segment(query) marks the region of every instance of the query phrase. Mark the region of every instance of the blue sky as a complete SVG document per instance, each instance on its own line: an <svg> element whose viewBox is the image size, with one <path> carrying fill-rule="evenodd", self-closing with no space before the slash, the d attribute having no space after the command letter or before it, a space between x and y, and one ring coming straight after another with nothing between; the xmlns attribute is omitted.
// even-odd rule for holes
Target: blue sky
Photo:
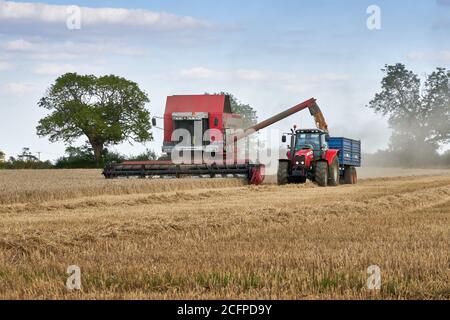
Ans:
<svg viewBox="0 0 450 320"><path fill-rule="evenodd" d="M52 144L44 138L37 138L34 131L38 121L46 113L35 104L59 74L70 71L100 75L114 73L135 81L150 95L151 102L148 106L153 115L162 115L166 95L177 94L229 91L255 108L261 120L310 97L317 98L328 120L333 134L362 139L365 150L370 152L387 146L390 132L383 118L364 107L379 89L383 64L402 62L422 77L438 66L450 67L450 0L388 1L270 1L266 0L228 1L187 0L141 1L0 1L0 148L10 156L16 154L25 146L42 153L43 159L54 159L63 153L65 147L62 143ZM160 152L161 133L154 129L155 140L145 145L122 145L113 148L124 153L138 153L147 147ZM66 26L68 4L82 7L81 30L68 30ZM369 30L365 22L369 16L366 11L369 5L377 5L381 11L381 30ZM307 113L278 123L276 128L285 129L296 123L302 126L312 126ZM120 11L106 8L123 8Z"/></svg>

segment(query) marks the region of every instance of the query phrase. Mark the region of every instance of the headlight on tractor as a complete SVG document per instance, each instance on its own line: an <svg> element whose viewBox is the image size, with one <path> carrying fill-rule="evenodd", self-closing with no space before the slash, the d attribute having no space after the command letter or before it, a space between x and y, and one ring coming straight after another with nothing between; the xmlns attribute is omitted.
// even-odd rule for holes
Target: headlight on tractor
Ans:
<svg viewBox="0 0 450 320"><path fill-rule="evenodd" d="M302 156L296 156L294 160L295 165L298 166L304 166L305 164L305 158L302 154Z"/></svg>

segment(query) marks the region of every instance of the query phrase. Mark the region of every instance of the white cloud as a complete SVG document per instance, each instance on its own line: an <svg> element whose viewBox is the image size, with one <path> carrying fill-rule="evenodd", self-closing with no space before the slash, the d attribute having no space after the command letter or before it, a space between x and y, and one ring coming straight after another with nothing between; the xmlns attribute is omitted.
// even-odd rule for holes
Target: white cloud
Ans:
<svg viewBox="0 0 450 320"><path fill-rule="evenodd" d="M243 80L255 81L259 81L266 80L269 78L269 73L258 70L252 70L240 69L235 72L236 77Z"/></svg>
<svg viewBox="0 0 450 320"><path fill-rule="evenodd" d="M7 42L2 46L6 51L23 54L27 54L30 58L40 60L71 60L83 56L91 58L93 54L112 54L134 56L147 54L147 50L143 48L130 46L120 43L104 43L82 42L64 41L66 42L31 42L21 38Z"/></svg>
<svg viewBox="0 0 450 320"><path fill-rule="evenodd" d="M282 89L289 93L302 94L313 92L322 88L331 86L332 85L340 85L348 83L351 79L351 75L336 73L329 72L320 74L307 76L302 75L298 75L287 81L282 85Z"/></svg>
<svg viewBox="0 0 450 320"><path fill-rule="evenodd" d="M440 51L432 53L416 52L412 52L408 54L407 55L408 59L415 61L427 61L446 62L450 62L450 51L447 51L443 50L445 51Z"/></svg>
<svg viewBox="0 0 450 320"><path fill-rule="evenodd" d="M130 26L139 26L157 30L167 30L193 28L203 28L211 26L208 22L202 21L189 16L180 16L168 13L137 9L109 8L97 8L81 7L81 26L109 25ZM0 20L9 20L48 23L59 23L65 26L67 19L72 15L71 6L63 5L54 5L42 3L26 3L0 0Z"/></svg>
<svg viewBox="0 0 450 320"><path fill-rule="evenodd" d="M279 73L270 72L262 70L250 69L240 69L228 71L229 70L218 70L202 67L193 67L195 68L183 69L173 78L178 79L189 79L193 80L198 79L208 79L220 81L227 80L257 81L282 80L289 79L291 75Z"/></svg>
<svg viewBox="0 0 450 320"><path fill-rule="evenodd" d="M195 67L188 69L184 69L179 72L179 76L184 79L223 79L226 73L218 71L202 67Z"/></svg>
<svg viewBox="0 0 450 320"><path fill-rule="evenodd" d="M33 72L40 75L56 75L63 74L69 72L75 72L77 71L77 67L75 65L69 64L43 63L45 64L40 64L33 69Z"/></svg>
<svg viewBox="0 0 450 320"><path fill-rule="evenodd" d="M323 73L325 74L320 74L312 77L313 82L314 81L318 81L337 82L346 81L350 80L350 76L346 74L330 73Z"/></svg>
<svg viewBox="0 0 450 320"><path fill-rule="evenodd" d="M287 84L283 86L283 89L288 92L295 93L304 93L307 91L308 87L302 84Z"/></svg>
<svg viewBox="0 0 450 320"><path fill-rule="evenodd" d="M450 51L440 51L437 55L437 60L445 62L450 62Z"/></svg>
<svg viewBox="0 0 450 320"><path fill-rule="evenodd" d="M79 55L77 54L68 53L64 52L44 52L40 53L34 53L30 55L31 58L37 60L53 60L51 61L58 60L72 60L79 57Z"/></svg>
<svg viewBox="0 0 450 320"><path fill-rule="evenodd" d="M413 60L422 60L425 56L426 55L422 52L412 52L407 54L408 59Z"/></svg>
<svg viewBox="0 0 450 320"><path fill-rule="evenodd" d="M30 42L26 41L23 39L16 39L18 40L14 40L7 42L4 46L4 48L11 51L29 51L33 49L33 44Z"/></svg>
<svg viewBox="0 0 450 320"><path fill-rule="evenodd" d="M84 74L97 74L104 73L103 65L95 64L83 64L61 63L42 63L37 65L32 69L33 73L38 75L49 76L58 76L62 74L70 72L74 72Z"/></svg>
<svg viewBox="0 0 450 320"><path fill-rule="evenodd" d="M188 69L184 69L172 76L169 80L193 80L201 82L207 81L208 84L214 83L218 85L233 83L246 85L249 83L253 83L257 84L263 88L276 88L281 91L291 94L295 94L308 95L312 92L317 92L326 88L347 85L351 79L350 75L343 73L329 72L309 75L277 72L273 72L264 70L252 69L222 70L212 69L204 67L195 67Z"/></svg>
<svg viewBox="0 0 450 320"><path fill-rule="evenodd" d="M307 77L299 75L293 74L254 69L221 70L217 70L203 67L193 67L195 68L183 69L173 78L178 79L208 79L221 81L226 80L236 80L262 82L271 82L276 81L285 84L285 88L290 91L297 92L304 90L305 86L298 83L318 83L322 82L333 83L345 82L351 79L350 75L330 72L316 75L311 75Z"/></svg>
<svg viewBox="0 0 450 320"><path fill-rule="evenodd" d="M4 61L0 61L0 71L5 70L9 70L13 68L14 67L11 63Z"/></svg>
<svg viewBox="0 0 450 320"><path fill-rule="evenodd" d="M43 87L42 86L35 83L21 82L11 82L13 83L8 83L2 86L1 89L2 93L7 94L15 95L19 95L20 96L25 94L41 92L43 91Z"/></svg>

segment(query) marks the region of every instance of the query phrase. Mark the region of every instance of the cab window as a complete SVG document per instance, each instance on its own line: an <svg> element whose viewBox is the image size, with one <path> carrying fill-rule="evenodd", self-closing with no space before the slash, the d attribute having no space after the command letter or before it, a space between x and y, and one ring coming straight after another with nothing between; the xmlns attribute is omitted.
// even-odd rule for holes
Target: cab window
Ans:
<svg viewBox="0 0 450 320"><path fill-rule="evenodd" d="M321 140L320 142L320 137L321 135L317 133L299 133L297 135L296 150L304 149L310 147L308 146L313 146L313 150L317 151L320 150Z"/></svg>

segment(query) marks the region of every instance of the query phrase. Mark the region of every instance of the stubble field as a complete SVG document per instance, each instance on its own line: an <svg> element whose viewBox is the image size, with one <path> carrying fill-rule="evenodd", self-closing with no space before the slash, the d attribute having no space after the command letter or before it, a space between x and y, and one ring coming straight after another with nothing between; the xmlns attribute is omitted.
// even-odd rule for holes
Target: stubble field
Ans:
<svg viewBox="0 0 450 320"><path fill-rule="evenodd" d="M239 299L450 299L450 174L448 170L430 171L365 169L361 171L359 185L322 189L311 184L280 186L270 184L254 187L235 179L129 180L105 181L97 170L41 171L0 171L0 299L205 299L214 298ZM65 286L69 264L81 267L82 291L69 291ZM378 265L381 271L381 290L368 290L367 285L367 267Z"/></svg>

